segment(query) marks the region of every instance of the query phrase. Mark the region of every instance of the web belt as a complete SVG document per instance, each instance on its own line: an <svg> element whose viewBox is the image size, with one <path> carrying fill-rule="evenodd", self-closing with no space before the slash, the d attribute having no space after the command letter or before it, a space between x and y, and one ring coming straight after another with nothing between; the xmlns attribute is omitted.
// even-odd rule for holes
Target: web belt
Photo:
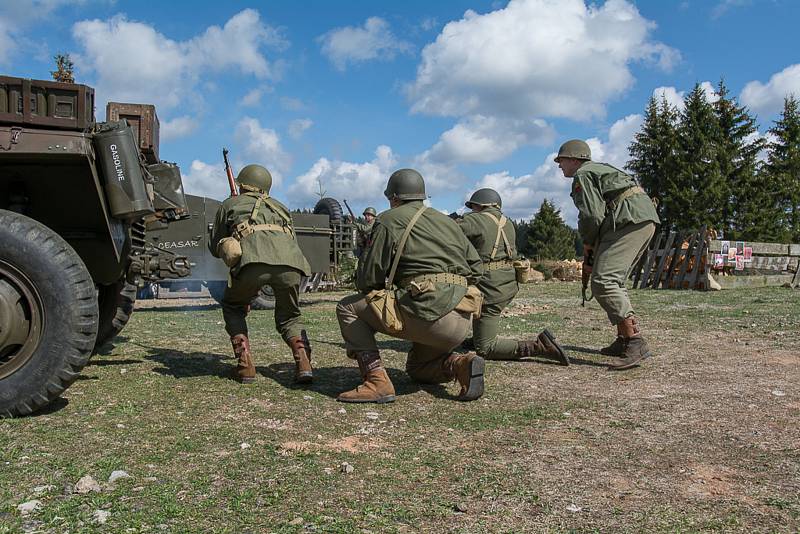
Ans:
<svg viewBox="0 0 800 534"><path fill-rule="evenodd" d="M424 274L406 278L401 280L400 287L406 287L410 286L412 282L418 283L429 280L435 283L446 283L455 285L459 285L464 287L468 287L467 277L450 273L437 273L435 274Z"/></svg>

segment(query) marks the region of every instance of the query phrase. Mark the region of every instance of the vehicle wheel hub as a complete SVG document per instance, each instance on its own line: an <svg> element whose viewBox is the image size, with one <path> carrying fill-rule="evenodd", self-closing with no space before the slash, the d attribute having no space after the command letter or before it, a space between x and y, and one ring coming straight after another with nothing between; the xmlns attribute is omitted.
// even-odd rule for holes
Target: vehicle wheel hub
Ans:
<svg viewBox="0 0 800 534"><path fill-rule="evenodd" d="M41 299L33 283L18 269L0 259L0 379L7 377L23 366L31 357L38 346L42 333L44 310Z"/></svg>

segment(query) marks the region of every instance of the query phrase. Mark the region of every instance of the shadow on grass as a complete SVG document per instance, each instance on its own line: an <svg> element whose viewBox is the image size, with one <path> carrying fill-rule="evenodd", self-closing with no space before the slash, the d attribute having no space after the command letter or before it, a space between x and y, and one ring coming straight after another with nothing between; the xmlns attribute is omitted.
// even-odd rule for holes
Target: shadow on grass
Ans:
<svg viewBox="0 0 800 534"><path fill-rule="evenodd" d="M260 366L256 368L258 373L274 381L287 389L301 389L318 393L335 399L341 393L354 388L362 382L357 365L347 367L343 366L314 368L314 378L312 384L295 384L294 379L294 365L291 361L281 363L275 363L268 366ZM454 398L442 384L420 384L412 380L406 372L395 368L387 367L387 372L395 388L396 396L409 395L423 390L436 397L450 399Z"/></svg>
<svg viewBox="0 0 800 534"><path fill-rule="evenodd" d="M21 418L35 418L49 415L54 414L60 411L68 406L70 400L60 397L58 397L41 409L32 413L21 416Z"/></svg>
<svg viewBox="0 0 800 534"><path fill-rule="evenodd" d="M171 376L178 379L205 376L216 376L222 378L231 378L235 364L223 363L222 360L233 360L231 356L201 352L187 352L164 348L150 347L145 347L148 351L147 360L159 363L162 367L153 369L154 372L167 376Z"/></svg>
<svg viewBox="0 0 800 534"><path fill-rule="evenodd" d="M120 360L106 359L108 360L92 358L86 366L86 367L95 366L101 367L115 365L130 365L140 363L144 360L138 359L118 359Z"/></svg>

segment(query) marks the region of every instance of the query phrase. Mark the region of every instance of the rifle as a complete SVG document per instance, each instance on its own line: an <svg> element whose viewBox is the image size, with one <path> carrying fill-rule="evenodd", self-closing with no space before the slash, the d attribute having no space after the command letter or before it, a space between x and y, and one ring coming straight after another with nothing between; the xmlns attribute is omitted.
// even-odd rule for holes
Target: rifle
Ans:
<svg viewBox="0 0 800 534"><path fill-rule="evenodd" d="M346 199L345 198L344 203L351 217L353 222L357 221L356 220L356 218Z"/></svg>
<svg viewBox="0 0 800 534"><path fill-rule="evenodd" d="M591 249L584 259L582 271L582 307L585 307L585 303L592 300L593 296L590 292L587 298L587 292L592 271L593 265L593 257L594 249Z"/></svg>
<svg viewBox="0 0 800 534"><path fill-rule="evenodd" d="M231 194L231 196L237 196L238 194L236 189L236 185L232 170L228 160L228 149L223 147L223 155L224 163Z"/></svg>

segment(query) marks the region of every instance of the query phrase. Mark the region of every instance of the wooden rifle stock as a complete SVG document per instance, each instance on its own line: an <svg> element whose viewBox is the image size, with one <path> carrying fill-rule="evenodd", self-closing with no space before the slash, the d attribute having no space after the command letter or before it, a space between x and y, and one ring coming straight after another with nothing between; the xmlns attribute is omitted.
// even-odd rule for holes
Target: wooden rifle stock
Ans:
<svg viewBox="0 0 800 534"><path fill-rule="evenodd" d="M223 156L225 168L226 173L229 184L231 196L237 196L238 194L234 177L228 158L228 149L223 147Z"/></svg>

